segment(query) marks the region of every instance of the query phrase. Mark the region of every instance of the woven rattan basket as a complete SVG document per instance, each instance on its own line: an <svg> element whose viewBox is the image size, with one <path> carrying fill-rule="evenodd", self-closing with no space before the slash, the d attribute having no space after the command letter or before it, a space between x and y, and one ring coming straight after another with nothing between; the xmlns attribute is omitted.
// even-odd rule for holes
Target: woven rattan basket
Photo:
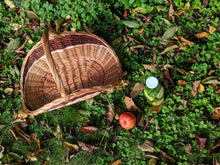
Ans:
<svg viewBox="0 0 220 165"><path fill-rule="evenodd" d="M93 97L105 90L119 84L122 77L122 71L120 61L112 48L101 38L93 34L82 32L65 32L58 35L51 30L44 29L42 40L35 45L29 52L25 58L22 66L20 83L21 89L21 95L24 108L27 114L35 116L41 113L79 102Z"/></svg>

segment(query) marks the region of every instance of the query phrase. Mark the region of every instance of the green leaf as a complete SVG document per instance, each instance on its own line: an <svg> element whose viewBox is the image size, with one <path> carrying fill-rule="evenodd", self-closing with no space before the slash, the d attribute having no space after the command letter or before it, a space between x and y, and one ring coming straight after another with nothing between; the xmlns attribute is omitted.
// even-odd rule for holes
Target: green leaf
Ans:
<svg viewBox="0 0 220 165"><path fill-rule="evenodd" d="M36 15L38 14L36 14L32 11L25 11L26 17L27 18L31 20L39 20L39 17Z"/></svg>
<svg viewBox="0 0 220 165"><path fill-rule="evenodd" d="M7 49L8 53L10 53L14 51L18 48L19 48L20 44L21 44L20 39L21 38L17 38L12 40L11 40L8 45Z"/></svg>
<svg viewBox="0 0 220 165"><path fill-rule="evenodd" d="M122 20L122 23L126 26L130 28L139 28L140 26L138 22L137 21L129 20Z"/></svg>
<svg viewBox="0 0 220 165"><path fill-rule="evenodd" d="M173 26L175 27L171 27L167 29L167 30L163 35L161 39L163 40L161 41L167 40L174 36L175 32L178 30L178 26Z"/></svg>
<svg viewBox="0 0 220 165"><path fill-rule="evenodd" d="M6 4L11 8L15 8L15 4L10 0L4 0L5 4Z"/></svg>

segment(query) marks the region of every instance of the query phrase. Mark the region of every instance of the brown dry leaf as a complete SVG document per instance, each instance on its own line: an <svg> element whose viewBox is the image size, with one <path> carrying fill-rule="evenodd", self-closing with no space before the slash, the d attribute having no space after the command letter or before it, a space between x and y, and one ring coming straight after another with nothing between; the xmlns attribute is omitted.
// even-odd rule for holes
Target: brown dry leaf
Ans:
<svg viewBox="0 0 220 165"><path fill-rule="evenodd" d="M149 65L147 64L143 64L143 67L148 70L151 71L155 70L156 72L158 65L159 64Z"/></svg>
<svg viewBox="0 0 220 165"><path fill-rule="evenodd" d="M205 91L205 87L201 84L199 84L198 91L198 93L201 93Z"/></svg>
<svg viewBox="0 0 220 165"><path fill-rule="evenodd" d="M54 132L53 133L56 138L60 140L62 137L63 139L63 132L59 124L57 126L57 130Z"/></svg>
<svg viewBox="0 0 220 165"><path fill-rule="evenodd" d="M150 112L151 113L159 113L163 104L164 104L164 100L159 106L151 106L149 110Z"/></svg>
<svg viewBox="0 0 220 165"><path fill-rule="evenodd" d="M44 150L42 149L38 149L36 152L32 153L30 152L26 155L28 159L32 162L37 161L37 156L41 154Z"/></svg>
<svg viewBox="0 0 220 165"><path fill-rule="evenodd" d="M124 99L125 104L128 110L130 111L134 111L138 110L138 108L133 101L133 99L131 98L126 96Z"/></svg>
<svg viewBox="0 0 220 165"><path fill-rule="evenodd" d="M172 3L170 3L169 14L168 16L171 17L175 11L174 11Z"/></svg>
<svg viewBox="0 0 220 165"><path fill-rule="evenodd" d="M156 63L157 55L154 51L153 60L152 58L152 63L150 64L155 64Z"/></svg>
<svg viewBox="0 0 220 165"><path fill-rule="evenodd" d="M147 16L144 15L139 13L135 13L137 14L135 15L137 19L138 19L144 23L142 24L152 23L152 20L153 16L154 15L150 14Z"/></svg>
<svg viewBox="0 0 220 165"><path fill-rule="evenodd" d="M20 140L26 142L31 142L35 141L36 137L36 134L33 134L29 135L26 133L16 125L15 124L14 128L10 129L10 130L12 134L15 138L16 140Z"/></svg>
<svg viewBox="0 0 220 165"><path fill-rule="evenodd" d="M212 74L213 72L214 74L215 70L210 70L208 74L208 76L211 76Z"/></svg>
<svg viewBox="0 0 220 165"><path fill-rule="evenodd" d="M90 33L94 33L95 30L91 29L89 26L84 23L83 26L86 31L86 32Z"/></svg>
<svg viewBox="0 0 220 165"><path fill-rule="evenodd" d="M177 83L178 86L181 86L185 87L187 84L188 83L184 80L178 80Z"/></svg>
<svg viewBox="0 0 220 165"><path fill-rule="evenodd" d="M37 136L35 133L33 133L28 137L28 141L32 143L33 142L36 140Z"/></svg>
<svg viewBox="0 0 220 165"><path fill-rule="evenodd" d="M204 150L205 144L207 140L207 138L203 138L195 137L196 142L200 149L203 150Z"/></svg>
<svg viewBox="0 0 220 165"><path fill-rule="evenodd" d="M16 117L23 119L27 118L28 116L26 112L25 113L24 109L20 109L19 111L18 109L18 116Z"/></svg>
<svg viewBox="0 0 220 165"><path fill-rule="evenodd" d="M170 160L174 159L174 158L170 156L166 153L161 150L160 151L160 152L165 159L169 159Z"/></svg>
<svg viewBox="0 0 220 165"><path fill-rule="evenodd" d="M140 110L137 115L137 126L141 126L142 128L144 125L144 119L145 117L143 111Z"/></svg>
<svg viewBox="0 0 220 165"><path fill-rule="evenodd" d="M111 42L111 46L113 46L117 45L123 41L122 37L119 37L117 38Z"/></svg>
<svg viewBox="0 0 220 165"><path fill-rule="evenodd" d="M199 84L200 84L201 80L200 80L193 82L193 87L191 91L192 95L195 97L197 97Z"/></svg>
<svg viewBox="0 0 220 165"><path fill-rule="evenodd" d="M110 125L114 119L115 117L115 107L113 103L112 102L109 106L109 107L108 111L106 115L106 119L107 125Z"/></svg>
<svg viewBox="0 0 220 165"><path fill-rule="evenodd" d="M67 149L68 148L69 151L73 153L74 153L78 152L79 148L76 144L72 144L65 141L64 140L64 145Z"/></svg>
<svg viewBox="0 0 220 165"><path fill-rule="evenodd" d="M78 141L77 141L80 147L83 147L81 148L85 151L92 152L94 150L98 149L100 148L92 145L91 145Z"/></svg>
<svg viewBox="0 0 220 165"><path fill-rule="evenodd" d="M80 128L82 132L86 133L87 134L96 134L98 132L98 128L97 128L93 126L84 126L86 127L82 127Z"/></svg>
<svg viewBox="0 0 220 165"><path fill-rule="evenodd" d="M219 139L217 144L210 148L209 155L211 155L219 153L220 149L220 141Z"/></svg>
<svg viewBox="0 0 220 165"><path fill-rule="evenodd" d="M177 68L176 68L178 72L184 75L189 75L189 73L183 69Z"/></svg>
<svg viewBox="0 0 220 165"><path fill-rule="evenodd" d="M136 83L130 94L130 97L133 98L134 98L140 94L143 90L145 85L142 83Z"/></svg>
<svg viewBox="0 0 220 165"><path fill-rule="evenodd" d="M153 151L155 150L153 146L153 143L151 141L147 140L145 140L145 142L137 147L142 151L146 152Z"/></svg>
<svg viewBox="0 0 220 165"><path fill-rule="evenodd" d="M123 18L124 17L125 19L128 15L128 10L124 10Z"/></svg>
<svg viewBox="0 0 220 165"><path fill-rule="evenodd" d="M165 78L165 79L169 80L169 81L173 86L174 83L171 76L170 75L168 67L167 69L163 71L163 75Z"/></svg>
<svg viewBox="0 0 220 165"><path fill-rule="evenodd" d="M122 112L123 113L124 112L121 108L115 105L114 107L115 109L115 119L118 120L119 120L119 118Z"/></svg>
<svg viewBox="0 0 220 165"><path fill-rule="evenodd" d="M138 31L138 35L142 34L144 30L144 28L142 28Z"/></svg>
<svg viewBox="0 0 220 165"><path fill-rule="evenodd" d="M199 39L201 38L208 37L210 34L206 32L202 32L200 33L194 34L195 37Z"/></svg>
<svg viewBox="0 0 220 165"><path fill-rule="evenodd" d="M215 106L214 111L212 115L212 119L219 120L220 120L220 107L216 107Z"/></svg>
<svg viewBox="0 0 220 165"><path fill-rule="evenodd" d="M185 43L190 46L190 45L194 43L190 41L181 36L178 36L178 38L180 41Z"/></svg>
<svg viewBox="0 0 220 165"><path fill-rule="evenodd" d="M202 6L201 4L202 8L208 7L207 6L209 2L209 0L201 0Z"/></svg>
<svg viewBox="0 0 220 165"><path fill-rule="evenodd" d="M110 164L113 165L119 165L121 163L121 159L119 159L117 160Z"/></svg>
<svg viewBox="0 0 220 165"><path fill-rule="evenodd" d="M189 101L182 99L180 99L180 101L183 105L184 108L187 108L187 102Z"/></svg>
<svg viewBox="0 0 220 165"><path fill-rule="evenodd" d="M185 145L184 143L180 142L176 143L173 145L178 146L179 145L184 146L184 147L186 151L186 153L187 153L191 155L192 155L192 146L189 144Z"/></svg>
<svg viewBox="0 0 220 165"><path fill-rule="evenodd" d="M218 89L215 93L219 95L220 95L220 89Z"/></svg>

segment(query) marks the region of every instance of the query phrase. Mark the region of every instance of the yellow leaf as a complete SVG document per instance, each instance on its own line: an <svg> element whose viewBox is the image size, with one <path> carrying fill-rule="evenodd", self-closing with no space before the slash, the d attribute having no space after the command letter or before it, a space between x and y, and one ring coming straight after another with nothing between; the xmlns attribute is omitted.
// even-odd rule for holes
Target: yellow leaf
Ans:
<svg viewBox="0 0 220 165"><path fill-rule="evenodd" d="M5 3L11 8L15 8L15 7L14 3L10 0L4 0Z"/></svg>
<svg viewBox="0 0 220 165"><path fill-rule="evenodd" d="M185 5L183 10L187 10L186 11L190 10L190 1L188 1Z"/></svg>
<svg viewBox="0 0 220 165"><path fill-rule="evenodd" d="M121 159L119 159L114 162L110 164L112 165L119 165L121 163Z"/></svg>
<svg viewBox="0 0 220 165"><path fill-rule="evenodd" d="M198 93L201 93L205 91L205 89L203 85L201 84L199 84L198 91Z"/></svg>
<svg viewBox="0 0 220 165"><path fill-rule="evenodd" d="M199 39L200 38L208 37L210 34L206 32L202 32L200 33L194 34L195 37Z"/></svg>
<svg viewBox="0 0 220 165"><path fill-rule="evenodd" d="M210 26L209 29L209 33L211 34L215 32L216 30L216 28L212 26Z"/></svg>

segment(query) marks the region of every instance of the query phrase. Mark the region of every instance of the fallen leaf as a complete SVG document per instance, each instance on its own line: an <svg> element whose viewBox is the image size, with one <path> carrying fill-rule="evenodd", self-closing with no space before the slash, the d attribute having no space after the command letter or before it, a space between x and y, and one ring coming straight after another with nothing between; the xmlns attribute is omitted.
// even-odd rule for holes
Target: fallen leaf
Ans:
<svg viewBox="0 0 220 165"><path fill-rule="evenodd" d="M133 20L122 20L122 23L126 26L130 28L139 28L140 26L138 22Z"/></svg>
<svg viewBox="0 0 220 165"><path fill-rule="evenodd" d="M185 87L187 84L188 83L184 80L178 80L177 83L178 86L181 86Z"/></svg>
<svg viewBox="0 0 220 165"><path fill-rule="evenodd" d="M35 133L33 133L28 137L28 141L32 143L36 140L37 136Z"/></svg>
<svg viewBox="0 0 220 165"><path fill-rule="evenodd" d="M201 38L208 37L210 34L206 32L202 32L200 33L194 34L195 37L199 39Z"/></svg>
<svg viewBox="0 0 220 165"><path fill-rule="evenodd" d="M115 119L118 120L119 120L121 113L125 112L119 107L115 105L114 107L115 109Z"/></svg>
<svg viewBox="0 0 220 165"><path fill-rule="evenodd" d="M121 163L121 159L119 159L117 160L110 164L113 165L119 165Z"/></svg>
<svg viewBox="0 0 220 165"><path fill-rule="evenodd" d="M117 45L121 42L123 41L122 37L119 37L117 38L111 42L111 46L113 46Z"/></svg>
<svg viewBox="0 0 220 165"><path fill-rule="evenodd" d="M203 84L204 84L209 81L211 80L215 80L219 77L215 76L209 76L205 78L200 82Z"/></svg>
<svg viewBox="0 0 220 165"><path fill-rule="evenodd" d="M137 146L139 147L138 148L142 151L146 152L153 151L155 150L153 146L153 143L151 141L147 140L145 140L146 141L142 144Z"/></svg>
<svg viewBox="0 0 220 165"><path fill-rule="evenodd" d="M204 86L200 83L198 89L198 93L201 93L205 91L205 90Z"/></svg>
<svg viewBox="0 0 220 165"><path fill-rule="evenodd" d="M186 153L187 153L191 155L192 155L192 146L189 144L185 145L184 143L180 142L176 143L173 145L178 146L179 145L184 146L184 147L186 151Z"/></svg>
<svg viewBox="0 0 220 165"><path fill-rule="evenodd" d="M160 152L165 159L169 159L170 160L174 159L174 158L170 156L166 153L161 150L160 151Z"/></svg>
<svg viewBox="0 0 220 165"><path fill-rule="evenodd" d="M163 20L167 25L171 25L170 21L164 18L161 18L161 20Z"/></svg>
<svg viewBox="0 0 220 165"><path fill-rule="evenodd" d="M124 10L123 18L124 17L125 19L128 15L128 10Z"/></svg>
<svg viewBox="0 0 220 165"><path fill-rule="evenodd" d="M184 6L183 10L188 11L190 10L190 1L188 1Z"/></svg>
<svg viewBox="0 0 220 165"><path fill-rule="evenodd" d="M181 36L176 37L182 42L183 42L190 46L190 45L194 43L190 41Z"/></svg>
<svg viewBox="0 0 220 165"><path fill-rule="evenodd" d="M114 119L115 117L115 107L113 103L112 102L109 106L108 113L107 111L106 117L107 125L110 125Z"/></svg>
<svg viewBox="0 0 220 165"><path fill-rule="evenodd" d="M173 37L177 30L178 30L178 26L176 26L168 28L161 38L162 41L165 41Z"/></svg>
<svg viewBox="0 0 220 165"><path fill-rule="evenodd" d="M209 155L212 155L220 153L220 140L218 140L218 143L212 147L210 148Z"/></svg>
<svg viewBox="0 0 220 165"><path fill-rule="evenodd" d="M14 88L8 88L4 89L4 91L5 93L10 95L11 93L12 95L13 89Z"/></svg>
<svg viewBox="0 0 220 165"><path fill-rule="evenodd" d="M172 45L172 46L165 48L165 50L160 53L161 55L164 54L169 51L180 47L177 45Z"/></svg>
<svg viewBox="0 0 220 165"><path fill-rule="evenodd" d="M82 127L80 128L82 132L86 133L87 134L96 134L98 132L98 128L97 128L93 126L84 126L86 127Z"/></svg>
<svg viewBox="0 0 220 165"><path fill-rule="evenodd" d="M133 99L129 97L126 96L124 99L125 104L128 110L131 111L136 111L138 108L133 101Z"/></svg>
<svg viewBox="0 0 220 165"><path fill-rule="evenodd" d="M9 43L7 49L8 53L14 52L17 48L18 49L21 44L20 39L21 38L15 38L17 39L12 39Z"/></svg>
<svg viewBox="0 0 220 165"><path fill-rule="evenodd" d="M164 100L159 106L151 106L149 110L150 112L151 113L159 113L163 104L164 104Z"/></svg>
<svg viewBox="0 0 220 165"><path fill-rule="evenodd" d="M94 30L84 23L83 26L86 31L86 32L90 33L94 33L95 30Z"/></svg>
<svg viewBox="0 0 220 165"><path fill-rule="evenodd" d="M30 152L26 155L28 159L32 162L37 161L37 156L41 154L44 150L42 149L38 149L37 151L33 153L31 152Z"/></svg>
<svg viewBox="0 0 220 165"><path fill-rule="evenodd" d="M4 0L5 4L6 4L11 8L15 8L15 5L13 1L9 0Z"/></svg>
<svg viewBox="0 0 220 165"><path fill-rule="evenodd" d="M220 120L220 107L216 107L215 106L214 111L212 115L212 119Z"/></svg>
<svg viewBox="0 0 220 165"><path fill-rule="evenodd" d="M85 151L92 152L94 150L96 150L100 148L92 145L91 145L78 141L77 141L80 147Z"/></svg>
<svg viewBox="0 0 220 165"><path fill-rule="evenodd" d="M27 113L23 110L25 109L21 109L17 111L19 112L18 113L17 116L18 114L17 118L21 118L24 119L28 117Z"/></svg>
<svg viewBox="0 0 220 165"><path fill-rule="evenodd" d="M156 63L157 55L154 51L154 53L153 58L151 64L155 64Z"/></svg>
<svg viewBox="0 0 220 165"><path fill-rule="evenodd" d="M163 71L163 75L165 79L167 79L173 86L174 83L171 76L170 75L168 67L167 69Z"/></svg>
<svg viewBox="0 0 220 165"><path fill-rule="evenodd" d="M148 70L151 71L155 70L156 72L158 65L158 64L149 65L147 64L143 64L143 67Z"/></svg>
<svg viewBox="0 0 220 165"><path fill-rule="evenodd" d="M59 140L63 138L63 132L59 124L58 123L56 131L54 132L53 133L55 137Z"/></svg>
<svg viewBox="0 0 220 165"><path fill-rule="evenodd" d="M147 16L144 15L139 13L135 13L137 14L135 15L137 19L141 20L143 23L144 24L151 23L152 21L153 16L154 15L150 14Z"/></svg>
<svg viewBox="0 0 220 165"><path fill-rule="evenodd" d="M220 95L220 89L215 92L215 93L219 95Z"/></svg>
<svg viewBox="0 0 220 165"><path fill-rule="evenodd" d="M184 108L187 108L187 102L189 101L182 99L180 99L180 101L183 105Z"/></svg>
<svg viewBox="0 0 220 165"><path fill-rule="evenodd" d="M33 134L29 135L26 133L16 125L11 129L10 130L12 134L15 138L16 140L20 140L26 142L31 142L35 141L36 137L36 134Z"/></svg>
<svg viewBox="0 0 220 165"><path fill-rule="evenodd" d="M208 74L209 76L213 75L211 74L215 72L215 70L210 70Z"/></svg>
<svg viewBox="0 0 220 165"><path fill-rule="evenodd" d="M22 26L20 24L14 23L9 25L12 27L13 27L15 31L19 30Z"/></svg>
<svg viewBox="0 0 220 165"><path fill-rule="evenodd" d="M211 34L213 34L216 30L217 29L213 26L210 26L209 29L208 33L209 32Z"/></svg>
<svg viewBox="0 0 220 165"><path fill-rule="evenodd" d="M75 153L78 152L79 148L76 144L72 144L65 141L64 140L64 145L67 149L68 147L68 149L71 153Z"/></svg>
<svg viewBox="0 0 220 165"><path fill-rule="evenodd" d="M168 15L170 18L173 14L175 12L173 8L173 4L171 3L170 2L169 15Z"/></svg>
<svg viewBox="0 0 220 165"><path fill-rule="evenodd" d="M25 11L26 17L27 18L31 20L39 20L39 18L36 13L35 13L32 11Z"/></svg>
<svg viewBox="0 0 220 165"><path fill-rule="evenodd" d="M144 30L144 28L142 28L138 31L138 35L142 34Z"/></svg>
<svg viewBox="0 0 220 165"><path fill-rule="evenodd" d="M202 8L208 7L207 6L209 2L209 0L201 0L201 4Z"/></svg>
<svg viewBox="0 0 220 165"><path fill-rule="evenodd" d="M3 155L4 149L4 147L0 145L0 160L3 158L4 154Z"/></svg>
<svg viewBox="0 0 220 165"><path fill-rule="evenodd" d="M143 90L145 85L142 83L136 83L130 94L130 97L133 98L134 98L140 94Z"/></svg>
<svg viewBox="0 0 220 165"><path fill-rule="evenodd" d="M201 81L200 80L198 81L194 81L193 83L193 87L191 91L192 95L195 97L197 97L198 92L198 88Z"/></svg>
<svg viewBox="0 0 220 165"><path fill-rule="evenodd" d="M217 79L214 79L207 81L202 84L220 84L220 80L219 82Z"/></svg>
<svg viewBox="0 0 220 165"><path fill-rule="evenodd" d="M205 144L207 140L207 138L203 138L195 137L196 142L200 149L203 150L204 150Z"/></svg>
<svg viewBox="0 0 220 165"><path fill-rule="evenodd" d="M177 68L176 68L178 72L184 75L189 75L189 73L183 69Z"/></svg>

